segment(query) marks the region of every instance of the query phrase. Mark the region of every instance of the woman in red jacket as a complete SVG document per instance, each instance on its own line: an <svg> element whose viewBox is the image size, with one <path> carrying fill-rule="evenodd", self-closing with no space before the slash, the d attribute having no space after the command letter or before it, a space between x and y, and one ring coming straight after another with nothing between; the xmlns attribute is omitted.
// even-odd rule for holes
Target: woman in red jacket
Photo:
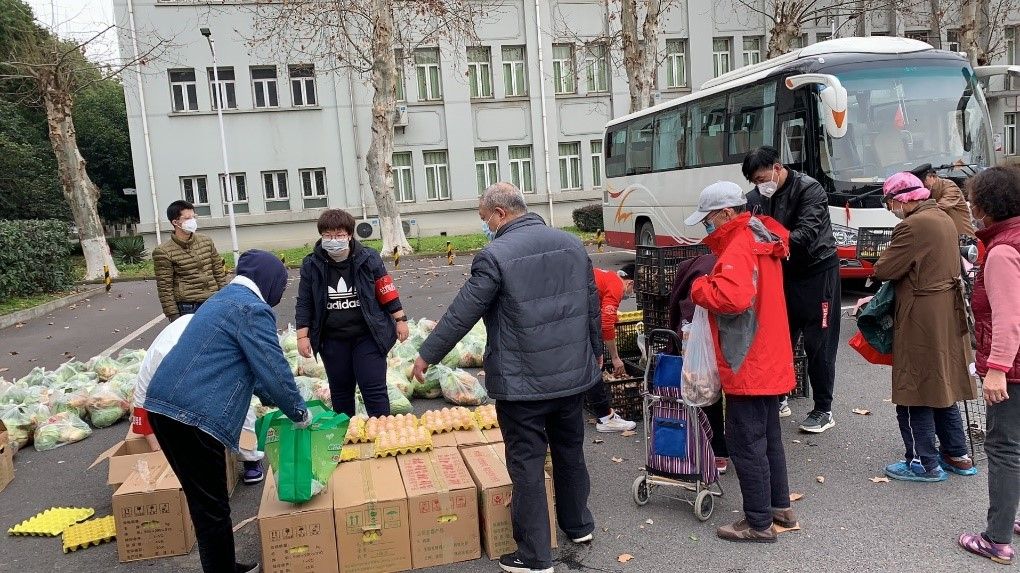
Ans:
<svg viewBox="0 0 1020 573"><path fill-rule="evenodd" d="M719 258L711 273L694 281L691 288L691 300L708 310L722 389L726 396L725 434L728 448L741 488L745 519L717 529L717 535L724 540L750 542L776 542L777 534L774 524L795 528L797 521L790 506L787 471L779 418L779 398L794 389L795 379L783 283L782 258L788 255L788 231L772 218L746 213L746 201L738 184L719 181L702 190L697 211L685 221L689 225L703 223L709 233L704 242Z"/></svg>
<svg viewBox="0 0 1020 573"><path fill-rule="evenodd" d="M987 245L985 264L979 272L972 298L977 343L976 370L983 378L983 394L988 405L985 450L988 460L989 507L985 533L964 533L958 543L968 551L1000 563L1010 564L1016 559L1011 542L1014 533L1020 534L1020 524L1015 521L1020 498L1020 300L1016 289L1020 281L1020 169L1013 167L994 167L980 173L969 181L970 202L978 238Z"/></svg>

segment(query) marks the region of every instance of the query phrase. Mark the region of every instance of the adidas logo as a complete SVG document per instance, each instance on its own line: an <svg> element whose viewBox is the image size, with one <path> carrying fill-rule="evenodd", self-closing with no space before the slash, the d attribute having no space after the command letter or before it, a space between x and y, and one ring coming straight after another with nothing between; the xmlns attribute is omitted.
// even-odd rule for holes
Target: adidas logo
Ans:
<svg viewBox="0 0 1020 573"><path fill-rule="evenodd" d="M357 298L357 293L353 286L349 286L343 277L340 277L336 287L328 286L327 294L328 294L327 310L346 310L360 308L360 302Z"/></svg>

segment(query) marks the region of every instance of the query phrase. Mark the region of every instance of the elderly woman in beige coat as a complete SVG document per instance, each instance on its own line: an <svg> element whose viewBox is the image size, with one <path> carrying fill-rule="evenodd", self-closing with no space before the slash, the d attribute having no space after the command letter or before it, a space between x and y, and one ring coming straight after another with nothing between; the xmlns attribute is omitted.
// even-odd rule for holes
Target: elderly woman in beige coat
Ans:
<svg viewBox="0 0 1020 573"><path fill-rule="evenodd" d="M911 173L899 173L887 179L883 189L887 208L903 221L893 229L892 241L875 265L875 279L894 281L896 296L893 344L892 397L906 451L905 461L891 464L884 471L891 478L909 481L932 482L947 480L946 470L962 475L973 475L977 471L968 455L965 435L957 402L976 398L976 386L968 371L972 353L960 280L961 267L958 234L952 219L939 208L919 179ZM942 450L936 448L936 435Z"/></svg>

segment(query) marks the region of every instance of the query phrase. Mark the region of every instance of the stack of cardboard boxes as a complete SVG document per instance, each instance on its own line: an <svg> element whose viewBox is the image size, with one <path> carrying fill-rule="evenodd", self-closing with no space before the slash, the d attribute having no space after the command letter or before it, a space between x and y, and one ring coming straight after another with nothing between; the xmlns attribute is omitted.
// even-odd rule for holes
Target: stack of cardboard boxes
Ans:
<svg viewBox="0 0 1020 573"><path fill-rule="evenodd" d="M512 486L507 470L501 435L498 430L467 430L434 435L434 450L380 459L373 458L371 447L354 446L358 459L341 463L333 474L328 489L303 505L278 501L274 475L268 474L258 518L261 538L264 570L270 573L389 573L443 565L480 558L483 548L491 560L515 550L510 517ZM549 502L552 545L556 545L556 528L552 479L546 475L546 494Z"/></svg>
<svg viewBox="0 0 1020 573"><path fill-rule="evenodd" d="M14 478L14 468L13 464L14 448L10 442L8 430L0 420L0 493L6 488Z"/></svg>

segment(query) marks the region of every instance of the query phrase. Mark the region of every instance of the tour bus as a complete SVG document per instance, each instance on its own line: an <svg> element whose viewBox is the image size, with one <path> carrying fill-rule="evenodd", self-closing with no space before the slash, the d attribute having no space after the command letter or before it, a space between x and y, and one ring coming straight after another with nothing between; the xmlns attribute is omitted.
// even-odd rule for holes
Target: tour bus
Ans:
<svg viewBox="0 0 1020 573"><path fill-rule="evenodd" d="M979 78L1018 72L1016 67L988 66L972 69L964 55L938 50L923 42L896 37L830 39L723 75L704 84L702 90L608 122L604 138L606 180L603 207L606 242L620 248L697 244L705 234L702 226L686 227L682 221L695 210L700 190L717 180L731 180L751 189L740 169L745 153L766 143L779 149L783 164L817 179L826 191L844 279L870 277L873 263L857 258L858 228L892 228L898 220L881 203L881 187L885 177L929 163L943 176L959 181L994 163L990 121Z"/></svg>

